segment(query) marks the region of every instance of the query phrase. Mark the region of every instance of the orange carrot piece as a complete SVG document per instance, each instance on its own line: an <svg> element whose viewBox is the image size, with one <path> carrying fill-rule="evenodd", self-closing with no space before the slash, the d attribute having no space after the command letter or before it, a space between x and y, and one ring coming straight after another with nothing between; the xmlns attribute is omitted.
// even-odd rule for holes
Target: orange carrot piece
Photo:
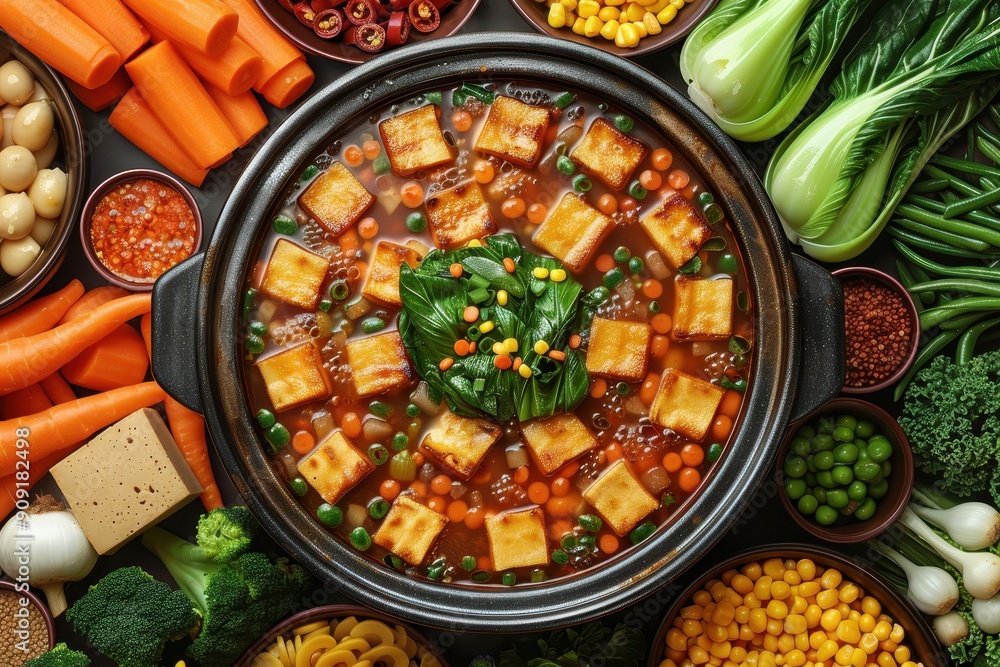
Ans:
<svg viewBox="0 0 1000 667"><path fill-rule="evenodd" d="M279 108L285 108L299 99L311 86L315 79L315 74L305 61L298 60L292 62L269 79L260 90L265 99L273 105Z"/></svg>
<svg viewBox="0 0 1000 667"><path fill-rule="evenodd" d="M0 342L41 333L50 329L58 323L65 313L84 293L84 285L75 278L63 288L56 292L33 300L0 318Z"/></svg>
<svg viewBox="0 0 1000 667"><path fill-rule="evenodd" d="M73 303L57 323L64 324L80 317L113 300L127 296L132 293L119 286L104 285L89 290Z"/></svg>
<svg viewBox="0 0 1000 667"><path fill-rule="evenodd" d="M149 363L142 338L138 332L130 326L122 325L81 352L62 367L61 372L70 383L77 386L95 390L104 391L141 383L146 375Z"/></svg>
<svg viewBox="0 0 1000 667"><path fill-rule="evenodd" d="M212 85L206 83L206 89L221 111L240 142L240 147L245 146L262 130L268 125L268 119L253 92L245 92L236 96L230 95Z"/></svg>
<svg viewBox="0 0 1000 667"><path fill-rule="evenodd" d="M206 169L239 147L239 142L218 107L195 75L169 42L159 42L126 64L126 69L139 91L163 126L177 141L198 167Z"/></svg>
<svg viewBox="0 0 1000 667"><path fill-rule="evenodd" d="M67 77L88 88L94 88L108 82L122 62L121 57L112 45L96 31L56 0L4 0L0 5L0 27L16 41Z"/></svg>
<svg viewBox="0 0 1000 667"><path fill-rule="evenodd" d="M252 89L263 67L263 59L241 39L235 36L219 56L212 58L168 38L166 34L151 25L150 32L154 44L169 40L187 64L206 82L224 91L230 95L239 95Z"/></svg>
<svg viewBox="0 0 1000 667"><path fill-rule="evenodd" d="M220 0L124 0L125 4L138 15L145 25L163 32L172 40L212 57L220 55L235 35L239 21L239 15Z"/></svg>
<svg viewBox="0 0 1000 667"><path fill-rule="evenodd" d="M201 186L208 174L208 169L202 168L195 164L180 145L161 123L137 89L133 87L122 99L109 116L109 122L118 132L159 163L185 181L197 187Z"/></svg>
<svg viewBox="0 0 1000 667"><path fill-rule="evenodd" d="M28 441L32 458L42 459L84 440L99 431L140 409L159 403L165 398L165 392L154 382L146 382L78 399L72 402L55 406L39 413L0 422L0 475L8 475L14 472L19 458L17 444L18 439Z"/></svg>
<svg viewBox="0 0 1000 667"><path fill-rule="evenodd" d="M0 478L0 519L8 516L14 509L19 498L27 499L26 493L45 476L54 465L73 452L83 443L81 442L62 450L37 461L32 460L30 466L30 474L27 481L28 487L23 486L24 481L17 479L15 473Z"/></svg>
<svg viewBox="0 0 1000 667"><path fill-rule="evenodd" d="M151 313L145 313L140 319L140 325L139 329L145 344L148 357L152 361L152 344L151 321Z"/></svg>
<svg viewBox="0 0 1000 667"><path fill-rule="evenodd" d="M263 68L254 86L255 91L261 92L264 85L280 71L294 61L306 59L303 53L283 36L276 29L263 15L253 0L223 0L227 5L238 13L240 18L237 32L237 36L258 53L263 59Z"/></svg>
<svg viewBox="0 0 1000 667"><path fill-rule="evenodd" d="M0 343L0 395L6 394L39 381L57 370L82 351L116 329L125 322L150 310L151 302L150 295L146 293L133 295L112 301L82 317L45 332Z"/></svg>
<svg viewBox="0 0 1000 667"><path fill-rule="evenodd" d="M63 376L57 371L42 380L38 383L45 393L52 404L59 404L71 401L77 398L72 388Z"/></svg>
<svg viewBox="0 0 1000 667"><path fill-rule="evenodd" d="M50 408L53 404L39 384L35 383L6 395L0 401L0 419L5 420L36 413Z"/></svg>
<svg viewBox="0 0 1000 667"><path fill-rule="evenodd" d="M78 100L90 109L96 112L101 111L111 106L123 97L131 87L132 83L124 69L120 68L108 83L93 89L87 89L72 81L68 82L69 87Z"/></svg>
<svg viewBox="0 0 1000 667"><path fill-rule="evenodd" d="M120 55L123 62L128 60L148 42L149 34L139 21L120 0L59 0L63 5L108 41Z"/></svg>

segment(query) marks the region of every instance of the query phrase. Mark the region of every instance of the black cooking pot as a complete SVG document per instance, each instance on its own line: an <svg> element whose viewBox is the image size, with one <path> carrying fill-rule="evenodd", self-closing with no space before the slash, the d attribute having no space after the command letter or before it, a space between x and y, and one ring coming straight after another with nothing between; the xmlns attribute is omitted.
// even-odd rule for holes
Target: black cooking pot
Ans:
<svg viewBox="0 0 1000 667"><path fill-rule="evenodd" d="M321 578L376 609L428 625L483 631L543 629L580 622L621 608L677 576L706 552L741 514L772 462L788 422L809 412L840 391L844 373L842 295L837 281L817 266L791 254L761 184L735 145L688 100L654 75L619 57L561 40L521 34L477 34L438 40L398 50L358 67L305 102L276 132L252 160L224 209L208 250L171 270L156 283L153 294L154 374L163 387L185 405L203 412L224 465L250 509L279 544ZM467 587L414 579L366 558L328 533L279 479L254 428L254 420L244 393L243 361L240 356L242 294L273 211L303 169L343 129L387 102L463 81L494 78L542 81L594 93L658 128L707 183L726 212L740 241L752 291L755 355L748 397L731 446L691 505L641 545L591 571L545 583L506 588Z"/></svg>

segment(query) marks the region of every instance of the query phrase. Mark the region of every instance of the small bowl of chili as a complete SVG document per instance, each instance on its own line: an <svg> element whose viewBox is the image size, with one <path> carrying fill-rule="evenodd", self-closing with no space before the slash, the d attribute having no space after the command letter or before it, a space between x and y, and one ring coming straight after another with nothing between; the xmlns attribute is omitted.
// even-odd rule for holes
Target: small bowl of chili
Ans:
<svg viewBox="0 0 1000 667"><path fill-rule="evenodd" d="M81 240L86 255L91 264L109 283L134 291L149 291L160 275L199 250L203 228L199 209L192 195L177 179L161 172L145 169L132 169L114 176L98 186L85 203L81 217Z"/></svg>
<svg viewBox="0 0 1000 667"><path fill-rule="evenodd" d="M846 394L862 394L876 392L896 383L909 369L917 354L920 333L919 316L914 300L898 280L884 272L869 267L848 267L833 272L840 282L844 292L846 360L845 384L842 392Z"/></svg>

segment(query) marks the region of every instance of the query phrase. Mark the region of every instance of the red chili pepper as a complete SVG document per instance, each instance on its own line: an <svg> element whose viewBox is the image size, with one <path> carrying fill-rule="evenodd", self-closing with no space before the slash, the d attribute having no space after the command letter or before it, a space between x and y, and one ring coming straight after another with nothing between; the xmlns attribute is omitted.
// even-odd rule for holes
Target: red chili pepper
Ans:
<svg viewBox="0 0 1000 667"><path fill-rule="evenodd" d="M322 12L329 9L333 8L334 4L332 0L310 0L310 5L313 10L317 15Z"/></svg>
<svg viewBox="0 0 1000 667"><path fill-rule="evenodd" d="M370 53L378 52L385 48L386 40L386 31L381 25L374 23L369 23L357 27L355 38L355 43L358 48Z"/></svg>
<svg viewBox="0 0 1000 667"><path fill-rule="evenodd" d="M389 0L389 5L393 11L403 11L407 10L410 4L412 4L413 0Z"/></svg>
<svg viewBox="0 0 1000 667"><path fill-rule="evenodd" d="M316 13L312 8L308 0L305 0L294 5L293 11L297 19L306 26L312 27L315 19Z"/></svg>
<svg viewBox="0 0 1000 667"><path fill-rule="evenodd" d="M357 26L375 22L377 13L373 0L349 0L344 7L344 17L351 23Z"/></svg>
<svg viewBox="0 0 1000 667"><path fill-rule="evenodd" d="M317 14L313 27L314 32L321 38L326 39L332 39L338 35L342 31L344 23L343 19L339 11L335 9L328 9Z"/></svg>
<svg viewBox="0 0 1000 667"><path fill-rule="evenodd" d="M290 12L294 12L294 4L293 0L278 0L279 5L285 9Z"/></svg>
<svg viewBox="0 0 1000 667"><path fill-rule="evenodd" d="M429 0L418 0L410 5L408 12L413 28L423 33L428 33L433 31L440 25L441 19L439 9Z"/></svg>
<svg viewBox="0 0 1000 667"><path fill-rule="evenodd" d="M393 46L404 44L409 38L411 26L407 13L403 11L396 11L391 14L386 31L388 43Z"/></svg>

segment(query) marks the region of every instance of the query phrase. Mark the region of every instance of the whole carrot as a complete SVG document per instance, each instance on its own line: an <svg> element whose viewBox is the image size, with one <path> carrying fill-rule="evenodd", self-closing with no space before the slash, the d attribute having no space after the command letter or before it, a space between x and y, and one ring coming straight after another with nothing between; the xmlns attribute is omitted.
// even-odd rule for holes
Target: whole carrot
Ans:
<svg viewBox="0 0 1000 667"><path fill-rule="evenodd" d="M66 312L84 293L84 286L79 280L74 279L60 290L49 295L35 299L0 318L0 342L44 332L57 324Z"/></svg>
<svg viewBox="0 0 1000 667"><path fill-rule="evenodd" d="M28 450L31 460L40 460L64 450L144 407L149 407L164 400L165 392L154 382L147 382L97 394L55 406L39 413L0 422L0 476L10 475L15 472L20 450Z"/></svg>
<svg viewBox="0 0 1000 667"><path fill-rule="evenodd" d="M39 385L53 404L60 404L75 400L77 398L73 389L61 374L57 371L40 381Z"/></svg>
<svg viewBox="0 0 1000 667"><path fill-rule="evenodd" d="M53 402L49 398L40 385L36 383L10 393L0 398L0 419L9 419L42 411L52 406Z"/></svg>
<svg viewBox="0 0 1000 667"><path fill-rule="evenodd" d="M5 518L13 511L19 496L24 494L23 481L17 480L15 473L0 478L0 518ZM78 444L45 457L40 460L31 462L28 480L28 491L44 477L53 466L78 448L82 443Z"/></svg>
<svg viewBox="0 0 1000 667"><path fill-rule="evenodd" d="M18 338L0 344L0 396L39 381L48 376L89 346L109 333L125 322L151 310L151 296L147 293L132 295L111 301L80 318L39 334Z"/></svg>

